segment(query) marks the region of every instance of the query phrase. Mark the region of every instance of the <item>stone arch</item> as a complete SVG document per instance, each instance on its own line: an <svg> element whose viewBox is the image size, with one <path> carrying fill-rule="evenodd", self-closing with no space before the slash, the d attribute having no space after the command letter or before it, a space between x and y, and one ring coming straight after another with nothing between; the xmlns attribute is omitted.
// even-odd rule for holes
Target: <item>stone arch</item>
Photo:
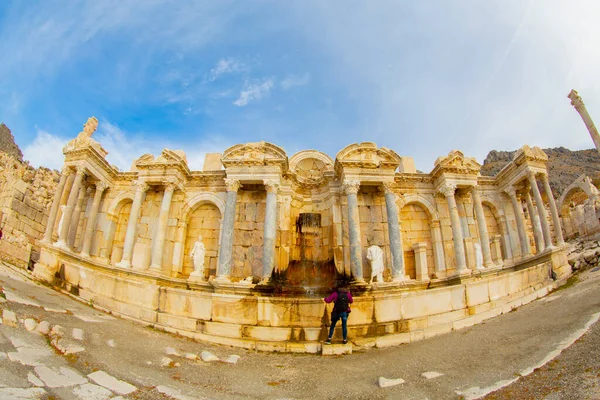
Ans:
<svg viewBox="0 0 600 400"><path fill-rule="evenodd" d="M111 221L116 219L115 213L117 209L121 207L121 203L126 200L130 200L132 203L134 198L134 194L129 192L122 192L117 195L111 202L107 210L107 216Z"/></svg>
<svg viewBox="0 0 600 400"><path fill-rule="evenodd" d="M398 210L401 210L405 206L412 203L416 204L424 208L427 212L431 220L439 220L439 216L435 205L432 196L425 195L421 194L406 194L399 197L396 202Z"/></svg>
<svg viewBox="0 0 600 400"><path fill-rule="evenodd" d="M225 210L225 203L223 199L214 193L201 193L194 196L187 200L182 209L179 216L179 221L186 221L188 217L189 213L202 204L211 203L217 207L222 215L224 214Z"/></svg>
<svg viewBox="0 0 600 400"><path fill-rule="evenodd" d="M415 261L415 253L412 246L418 243L425 243L426 247L427 267L429 276L435 273L434 250L434 236L432 230L432 214L422 202L414 201L408 201L399 208L399 218L401 222L401 230L403 254L404 258L405 272L412 279L416 279L417 275Z"/></svg>
<svg viewBox="0 0 600 400"><path fill-rule="evenodd" d="M492 259L508 259L512 258L512 252L510 246L507 223L503 210L491 196L485 195L482 198L482 205L486 222L492 255ZM493 236L498 233L501 237L500 244L500 250L501 254L496 254L492 244L493 244Z"/></svg>
<svg viewBox="0 0 600 400"><path fill-rule="evenodd" d="M600 194L598 190L593 184L588 176L582 175L578 178L570 185L564 190L558 201L558 211L563 217L568 216L569 204L573 198L582 192L586 195L585 199L588 199L596 195ZM581 204L583 199L578 199Z"/></svg>
<svg viewBox="0 0 600 400"><path fill-rule="evenodd" d="M110 205L107 214L109 222L107 240L107 257L113 265L121 261L127 226L130 217L131 207L133 203L133 196L126 194L122 194L116 197Z"/></svg>
<svg viewBox="0 0 600 400"><path fill-rule="evenodd" d="M180 239L180 243L174 253L174 271L186 278L193 269L193 264L189 257L193 245L197 239L197 235L202 235L205 248L205 269L209 274L217 272L215 270L218 263L218 252L220 244L222 227L223 216L225 211L225 203L221 197L214 193L201 193L192 197L186 201L178 217L180 222L177 228L179 232L177 235ZM196 220L194 214L200 209L206 209L202 211L211 214L211 221L205 224Z"/></svg>

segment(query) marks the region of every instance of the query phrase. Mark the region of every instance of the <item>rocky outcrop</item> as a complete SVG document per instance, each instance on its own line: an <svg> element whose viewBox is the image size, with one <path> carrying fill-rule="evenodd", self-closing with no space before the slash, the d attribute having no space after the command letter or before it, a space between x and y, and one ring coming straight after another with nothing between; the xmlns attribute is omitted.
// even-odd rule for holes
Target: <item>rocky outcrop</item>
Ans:
<svg viewBox="0 0 600 400"><path fill-rule="evenodd" d="M4 152L12 156L18 160L23 162L23 155L20 149L14 140L14 136L12 135L11 131L4 123L0 123L0 151Z"/></svg>
<svg viewBox="0 0 600 400"><path fill-rule="evenodd" d="M542 149L549 157L548 166L550 185L554 194L557 199L569 185L582 174L588 175L596 185L600 184L600 156L596 149L572 151L563 147ZM488 153L481 169L481 175L494 176L514 157L516 151L499 151L493 150Z"/></svg>

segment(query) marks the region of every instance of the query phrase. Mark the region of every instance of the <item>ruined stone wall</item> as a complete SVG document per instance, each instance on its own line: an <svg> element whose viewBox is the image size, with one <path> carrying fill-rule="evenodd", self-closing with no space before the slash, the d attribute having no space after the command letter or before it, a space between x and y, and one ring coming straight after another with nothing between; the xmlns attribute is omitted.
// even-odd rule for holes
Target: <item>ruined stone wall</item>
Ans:
<svg viewBox="0 0 600 400"><path fill-rule="evenodd" d="M0 153L0 210L2 214L1 227L4 235L0 241L0 255L2 259L21 267L27 267L31 256L36 260L39 253L39 248L36 241L42 238L47 222L50 206L58 180L58 172L41 167L37 169L19 161L5 153Z"/></svg>
<svg viewBox="0 0 600 400"><path fill-rule="evenodd" d="M233 241L233 256L234 262L232 268L232 276L239 279L251 276L262 276L263 239L266 205L266 191L256 190L241 190L238 192Z"/></svg>

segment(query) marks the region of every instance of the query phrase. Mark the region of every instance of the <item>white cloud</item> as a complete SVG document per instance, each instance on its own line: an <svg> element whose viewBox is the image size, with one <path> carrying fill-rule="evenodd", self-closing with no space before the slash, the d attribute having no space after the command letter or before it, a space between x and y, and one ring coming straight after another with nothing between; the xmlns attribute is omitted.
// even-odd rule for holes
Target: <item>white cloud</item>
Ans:
<svg viewBox="0 0 600 400"><path fill-rule="evenodd" d="M24 159L29 161L33 167L45 166L46 168L59 169L62 167L64 161L64 157L61 149L67 144L68 140L39 129L38 128L36 137L23 151Z"/></svg>
<svg viewBox="0 0 600 400"><path fill-rule="evenodd" d="M290 75L284 79L281 83L281 87L285 90L287 90L294 87L300 86L304 86L308 84L310 80L310 75L307 73L303 74L305 75L299 76Z"/></svg>
<svg viewBox="0 0 600 400"><path fill-rule="evenodd" d="M232 103L237 106L242 107L246 106L250 102L256 100L260 100L264 96L268 95L274 85L274 82L272 78L264 80L261 84L248 84L247 82L245 89L241 91L239 98Z"/></svg>
<svg viewBox="0 0 600 400"><path fill-rule="evenodd" d="M244 70L243 64L232 58L225 58L227 59L222 59L218 61L215 67L210 70L208 79L210 82L214 81L224 74L231 73L239 72Z"/></svg>

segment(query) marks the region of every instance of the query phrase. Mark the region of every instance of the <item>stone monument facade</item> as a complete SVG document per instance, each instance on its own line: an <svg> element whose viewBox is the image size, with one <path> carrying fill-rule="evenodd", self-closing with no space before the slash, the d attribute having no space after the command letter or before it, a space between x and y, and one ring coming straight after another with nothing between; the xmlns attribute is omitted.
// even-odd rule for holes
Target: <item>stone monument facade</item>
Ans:
<svg viewBox="0 0 600 400"><path fill-rule="evenodd" d="M350 337L386 345L410 340L418 329L420 337L473 324L473 316L482 313L481 320L543 295L557 285L550 276L563 280L570 274L554 198L547 184L546 154L536 147L523 146L496 177L480 176L481 164L457 150L437 159L431 173L416 172L412 159L370 142L352 144L342 149L334 159L316 150L301 151L288 158L282 147L266 142L239 144L226 149L218 160L214 153L205 171L190 171L184 151L163 150L158 157L146 154L135 160L130 171L118 171L105 160L106 151L92 137L96 122L90 118L82 132L64 148L65 164L51 204L35 276L49 282L76 287L80 296L118 313L202 339L256 349L315 352L325 312L320 293L339 283L350 283L356 296L350 323ZM377 260L369 259L369 244L378 245ZM377 285L370 284L374 266ZM202 261L197 255L201 236Z"/></svg>

